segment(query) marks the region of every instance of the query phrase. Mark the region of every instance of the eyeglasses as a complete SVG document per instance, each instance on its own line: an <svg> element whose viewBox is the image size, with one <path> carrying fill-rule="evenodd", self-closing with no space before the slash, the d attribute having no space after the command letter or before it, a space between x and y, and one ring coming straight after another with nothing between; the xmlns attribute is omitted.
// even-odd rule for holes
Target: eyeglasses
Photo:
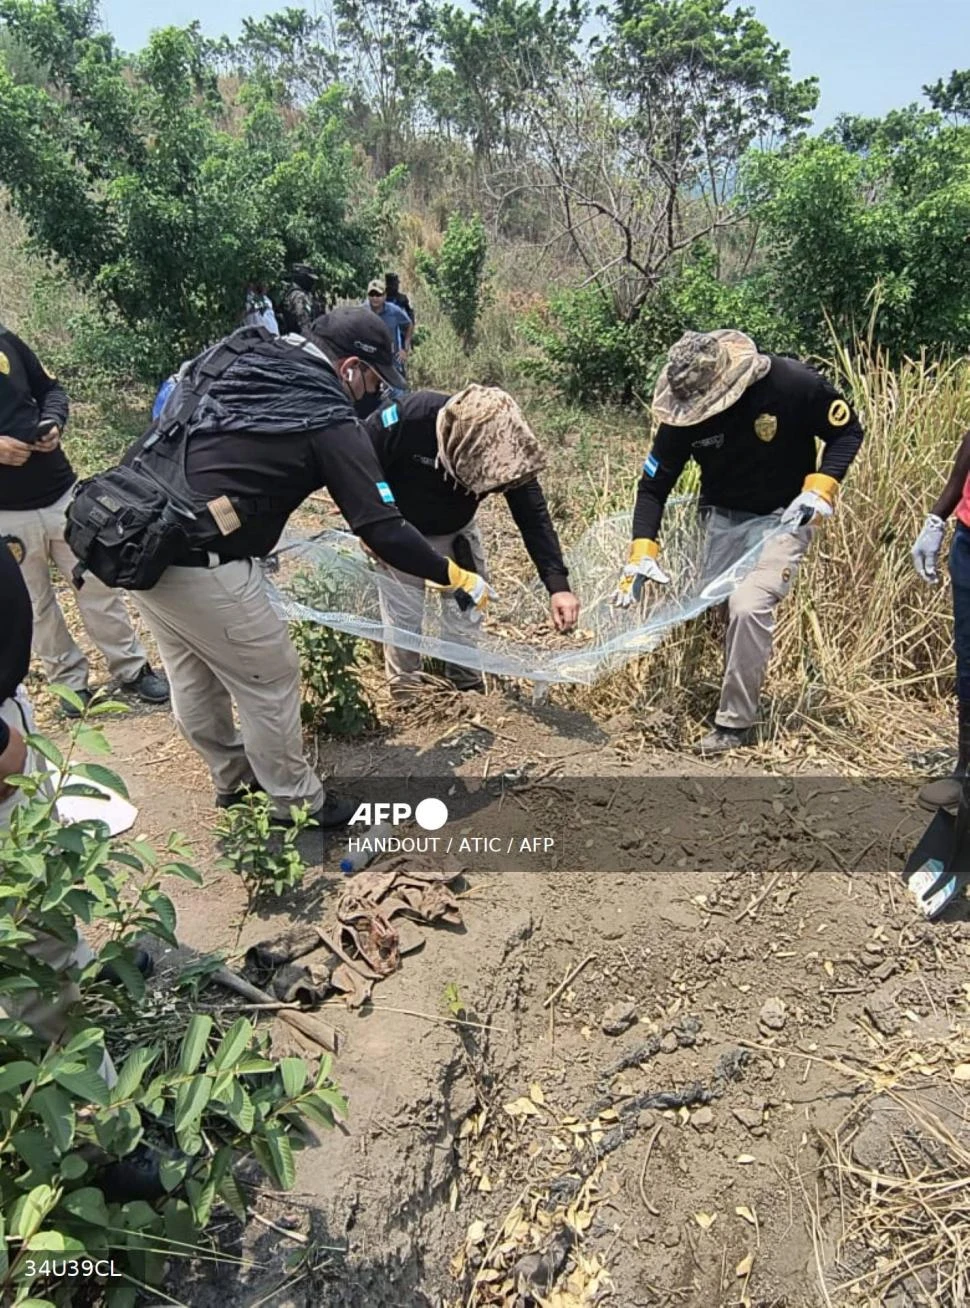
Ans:
<svg viewBox="0 0 970 1308"><path fill-rule="evenodd" d="M368 298L384 298L384 293L382 292L372 291L368 293Z"/></svg>

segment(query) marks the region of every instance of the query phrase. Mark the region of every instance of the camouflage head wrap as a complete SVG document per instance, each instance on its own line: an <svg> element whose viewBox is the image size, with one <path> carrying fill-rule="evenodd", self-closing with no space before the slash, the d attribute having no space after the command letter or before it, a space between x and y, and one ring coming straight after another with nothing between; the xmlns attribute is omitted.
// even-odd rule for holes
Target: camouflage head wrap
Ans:
<svg viewBox="0 0 970 1308"><path fill-rule="evenodd" d="M740 331L725 329L707 333L686 332L669 351L667 363L657 382L652 407L654 415L661 421L675 426L692 426L726 410L738 400L746 388L766 375L770 367L770 358L760 354L753 340Z"/></svg>
<svg viewBox="0 0 970 1308"><path fill-rule="evenodd" d="M513 398L501 389L472 384L451 398L438 413L436 426L439 463L454 480L473 494L484 495L495 491L512 489L535 478L545 465L545 455Z"/></svg>

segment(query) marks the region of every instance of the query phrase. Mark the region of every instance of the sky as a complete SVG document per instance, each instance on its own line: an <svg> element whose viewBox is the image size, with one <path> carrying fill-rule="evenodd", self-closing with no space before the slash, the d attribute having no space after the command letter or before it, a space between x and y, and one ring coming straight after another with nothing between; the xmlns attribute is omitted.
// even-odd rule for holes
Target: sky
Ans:
<svg viewBox="0 0 970 1308"><path fill-rule="evenodd" d="M922 85L947 77L952 69L970 67L970 0L747 0L774 38L790 51L792 72L796 77L819 76L821 97L815 125L826 126L841 112L879 115L920 98ZM207 35L236 34L244 17L258 16L298 4L300 0L236 0L231 6L220 0L101 0L104 22L124 51L141 48L151 29L170 24L182 25L198 19Z"/></svg>

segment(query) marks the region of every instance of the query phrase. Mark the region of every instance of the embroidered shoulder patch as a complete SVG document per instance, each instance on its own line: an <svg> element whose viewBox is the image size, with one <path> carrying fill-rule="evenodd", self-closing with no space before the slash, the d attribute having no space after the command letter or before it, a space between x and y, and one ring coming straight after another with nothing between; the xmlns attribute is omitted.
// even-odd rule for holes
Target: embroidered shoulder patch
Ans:
<svg viewBox="0 0 970 1308"><path fill-rule="evenodd" d="M396 501L393 493L387 482L377 482L375 484L381 499L386 504L394 504Z"/></svg>
<svg viewBox="0 0 970 1308"><path fill-rule="evenodd" d="M393 404L382 411L381 419L383 427L387 428L396 424L399 420L398 406Z"/></svg>
<svg viewBox="0 0 970 1308"><path fill-rule="evenodd" d="M842 427L848 424L850 417L850 410L848 405L843 399L836 399L830 405L828 412L828 419L829 425L837 428Z"/></svg>

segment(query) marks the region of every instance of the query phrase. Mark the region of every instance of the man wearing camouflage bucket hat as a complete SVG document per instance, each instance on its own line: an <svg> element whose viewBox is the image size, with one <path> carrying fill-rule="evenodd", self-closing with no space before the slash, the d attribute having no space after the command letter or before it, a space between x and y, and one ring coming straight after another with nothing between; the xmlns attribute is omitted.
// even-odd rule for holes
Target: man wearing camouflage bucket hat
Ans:
<svg viewBox="0 0 970 1308"><path fill-rule="evenodd" d="M579 602L571 591L559 541L537 478L545 463L545 454L513 398L501 389L473 384L452 396L431 390L410 393L370 415L365 422L387 482L405 519L457 561L488 580L483 545L474 517L480 502L491 493L503 493L519 532L550 598L551 617L556 630L569 631L578 620ZM381 585L382 620L388 626L421 631L424 595L412 578L379 564L391 583ZM394 695L402 701L410 699L422 683L420 653L385 643L385 669ZM462 690L484 689L477 669L447 665L444 672Z"/></svg>
<svg viewBox="0 0 970 1308"><path fill-rule="evenodd" d="M769 534L758 560L729 599L724 674L714 729L699 742L696 750L705 755L719 754L747 743L757 716L760 694L772 648L776 608L789 589L819 523L833 513L838 488L860 447L864 435L856 414L834 387L813 368L789 358L760 353L753 340L738 330L720 330L709 333L687 332L673 347L655 388L652 409L660 424L639 481L630 553L613 601L624 608L638 598L646 581L667 585L669 577L659 563L659 529L666 501L689 459L694 458L701 471L700 506L707 520L710 542L729 528L761 517L783 529ZM824 442L820 465L815 438Z"/></svg>

